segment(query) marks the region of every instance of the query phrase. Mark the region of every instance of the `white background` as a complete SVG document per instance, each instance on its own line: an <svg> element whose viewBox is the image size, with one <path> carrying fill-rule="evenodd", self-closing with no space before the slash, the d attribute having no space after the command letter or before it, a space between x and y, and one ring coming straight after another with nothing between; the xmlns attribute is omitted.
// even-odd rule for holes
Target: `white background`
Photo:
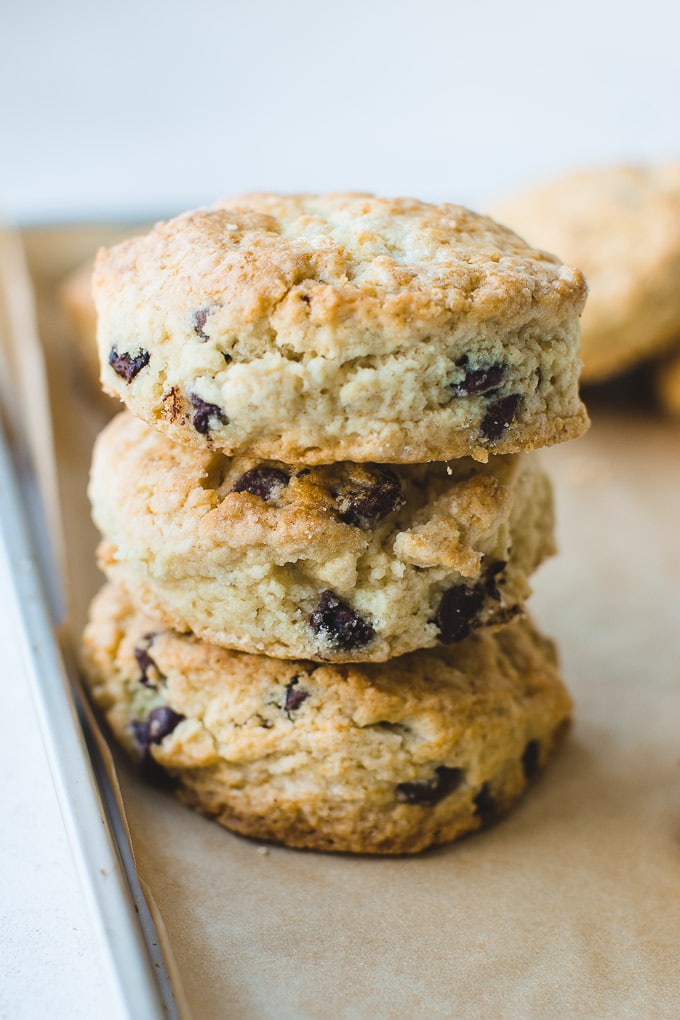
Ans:
<svg viewBox="0 0 680 1020"><path fill-rule="evenodd" d="M327 2L320 0L196 0L119 0L114 4L85 0L2 0L0 205L8 216L22 221L171 213L229 194L255 189L314 190L356 188L481 205L520 183L536 180L569 166L680 155L680 76L678 3L653 0L643 3L572 0L567 4L498 0L395 0Z"/></svg>
<svg viewBox="0 0 680 1020"><path fill-rule="evenodd" d="M6 218L20 223L171 214L227 194L256 189L315 190L355 188L461 202L480 208L516 187L574 166L680 157L680 16L678 3L516 2L484 0L462 4L440 0L313 2L189 2L0 0L0 209ZM10 629L4 621L0 657L4 686L0 757L2 783L0 841L2 964L1 1018L115 1016L66 843Z"/></svg>

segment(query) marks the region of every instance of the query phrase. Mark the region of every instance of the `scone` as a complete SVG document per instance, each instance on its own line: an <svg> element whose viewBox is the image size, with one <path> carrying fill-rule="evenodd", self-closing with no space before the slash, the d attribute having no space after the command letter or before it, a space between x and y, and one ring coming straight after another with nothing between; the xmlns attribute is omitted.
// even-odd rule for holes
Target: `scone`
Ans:
<svg viewBox="0 0 680 1020"><path fill-rule="evenodd" d="M680 335L680 165L642 167L610 167L578 173L558 179L509 200L493 209L493 214L532 243L554 252L583 271L590 290L582 324L583 381L596 382L620 373L668 346Z"/></svg>
<svg viewBox="0 0 680 1020"><path fill-rule="evenodd" d="M182 799L235 832L296 847L367 853L410 853L452 840L497 818L523 793L529 780L543 767L566 728L572 703L558 675L553 644L540 636L527 620L516 621L497 633L479 632L456 646L402 657L384 665L325 665L245 655L161 629L155 621L136 615L128 601L110 585L95 598L82 646L87 685L120 744L147 769L163 768L177 781Z"/></svg>
<svg viewBox="0 0 680 1020"><path fill-rule="evenodd" d="M582 273L530 247L508 230L461 207L350 194L322 196L252 195L157 224L150 233L98 253L94 281L103 386L136 414L177 441L201 449L310 465L338 462L412 463L522 451L576 437L586 429L587 417L578 395L579 318L587 292Z"/></svg>
<svg viewBox="0 0 680 1020"><path fill-rule="evenodd" d="M188 630L213 643L249 652L322 661L380 661L420 648L458 641L479 626L498 626L520 612L529 591L528 577L553 548L552 489L534 454L497 456L484 466L470 459L420 465L339 464L311 467L227 455L181 446L126 412L116 417L99 436L94 450L90 487L94 521L105 536L98 555L105 574L128 593L138 607L178 631Z"/></svg>

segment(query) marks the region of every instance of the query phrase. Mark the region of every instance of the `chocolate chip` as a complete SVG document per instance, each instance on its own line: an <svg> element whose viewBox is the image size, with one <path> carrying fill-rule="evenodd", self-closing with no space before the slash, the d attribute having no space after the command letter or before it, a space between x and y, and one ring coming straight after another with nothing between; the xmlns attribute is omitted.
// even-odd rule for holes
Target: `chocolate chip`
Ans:
<svg viewBox="0 0 680 1020"><path fill-rule="evenodd" d="M267 501L277 496L281 490L287 486L289 481L289 475L281 469L265 465L260 465L245 472L236 482L233 488L233 492L247 492Z"/></svg>
<svg viewBox="0 0 680 1020"><path fill-rule="evenodd" d="M136 647L134 651L135 658L140 668L141 674L139 682L148 687L155 688L156 686L155 682L149 677L148 673L150 669L154 670L161 676L160 671L156 663L149 654L148 648Z"/></svg>
<svg viewBox="0 0 680 1020"><path fill-rule="evenodd" d="M345 523L367 529L372 528L388 515L404 505L400 482L395 473L384 467L358 465L348 470L346 475L338 486L334 488L332 493L337 505L339 516Z"/></svg>
<svg viewBox="0 0 680 1020"><path fill-rule="evenodd" d="M500 438L504 430L512 421L518 412L523 397L519 394L511 394L494 401L489 405L480 426L481 433L488 441L494 441Z"/></svg>
<svg viewBox="0 0 680 1020"><path fill-rule="evenodd" d="M457 788L463 780L464 773L463 769L440 766L435 769L435 775L431 780L423 782L407 782L398 784L396 788L399 797L407 803L432 805L438 803Z"/></svg>
<svg viewBox="0 0 680 1020"><path fill-rule="evenodd" d="M123 378L128 385L149 362L150 358L149 352L140 348L139 354L134 356L126 352L119 354L114 346L110 352L108 361L115 373L122 378Z"/></svg>
<svg viewBox="0 0 680 1020"><path fill-rule="evenodd" d="M158 744L168 735L173 732L176 726L186 717L176 712L168 706L162 706L152 710L149 714L148 719L148 744Z"/></svg>
<svg viewBox="0 0 680 1020"><path fill-rule="evenodd" d="M522 767L527 780L531 780L537 775L540 765L540 741L533 739L528 742L524 750L521 760Z"/></svg>
<svg viewBox="0 0 680 1020"><path fill-rule="evenodd" d="M311 304L311 297L309 294L302 292L299 296L302 301L309 305Z"/></svg>
<svg viewBox="0 0 680 1020"><path fill-rule="evenodd" d="M151 752L150 747L152 743L159 743L162 738L154 739L152 732L154 725L152 718L155 713L168 712L177 717L177 722L181 720L184 716L178 716L169 707L152 710L147 721L143 722L132 722L131 727L136 743L140 746L141 755L139 761L140 772L144 779L164 788L171 788L177 786L177 780L170 776L162 766L156 761ZM175 722L166 732L171 732L177 723Z"/></svg>
<svg viewBox="0 0 680 1020"><path fill-rule="evenodd" d="M310 626L315 633L325 640L334 648L344 651L352 651L366 646L375 636L375 630L368 622L364 620L349 606L327 589L321 595L317 606L310 618Z"/></svg>
<svg viewBox="0 0 680 1020"><path fill-rule="evenodd" d="M205 326L210 310L208 307L203 307L194 311L192 315L192 323L194 331L199 338L203 341L207 341L210 340L210 336L204 332L203 326Z"/></svg>
<svg viewBox="0 0 680 1020"><path fill-rule="evenodd" d="M480 588L470 587L466 585L457 585L445 591L440 602L436 617L436 622L439 628L439 640L446 644L453 643L463 639L469 635L472 629L474 620L481 608L484 600L484 591Z"/></svg>
<svg viewBox="0 0 680 1020"><path fill-rule="evenodd" d="M193 425L196 431L204 435L208 434L212 427L213 418L222 424L228 424L228 419L221 409L216 405L203 400L195 394L190 394L190 399L195 411L193 418Z"/></svg>
<svg viewBox="0 0 680 1020"><path fill-rule="evenodd" d="M498 806L491 792L490 784L484 783L474 798L475 809L483 825L489 825L496 819L498 812Z"/></svg>
<svg viewBox="0 0 680 1020"><path fill-rule="evenodd" d="M456 362L457 366L465 369L465 374L462 381L452 384L451 388L455 396L466 396L486 393L496 389L502 384L505 373L505 366L501 363L493 363L485 367L469 368L467 355L465 355Z"/></svg>
<svg viewBox="0 0 680 1020"><path fill-rule="evenodd" d="M299 687L299 678L296 677L285 686L286 694L283 708L291 719L290 713L297 710L309 696L309 692L303 688Z"/></svg>

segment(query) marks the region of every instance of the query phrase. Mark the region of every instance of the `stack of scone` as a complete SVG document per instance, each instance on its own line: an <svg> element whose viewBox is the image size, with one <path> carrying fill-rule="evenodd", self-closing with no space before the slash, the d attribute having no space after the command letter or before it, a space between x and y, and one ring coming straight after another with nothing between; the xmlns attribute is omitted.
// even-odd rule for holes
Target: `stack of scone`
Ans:
<svg viewBox="0 0 680 1020"><path fill-rule="evenodd" d="M92 693L118 739L136 760L173 776L183 799L236 832L300 847L357 852L411 853L478 828L508 808L547 760L569 721L571 701L559 678L553 644L538 634L523 610L531 573L553 549L552 490L531 449L580 435L588 422L578 395L578 322L587 292L582 275L491 221L459 207L357 195L293 196L254 195L159 224L148 234L99 254L94 279L103 383L129 407L104 430L95 448L91 484L94 518L103 535L99 560L110 582L94 600L84 640L84 665Z"/></svg>

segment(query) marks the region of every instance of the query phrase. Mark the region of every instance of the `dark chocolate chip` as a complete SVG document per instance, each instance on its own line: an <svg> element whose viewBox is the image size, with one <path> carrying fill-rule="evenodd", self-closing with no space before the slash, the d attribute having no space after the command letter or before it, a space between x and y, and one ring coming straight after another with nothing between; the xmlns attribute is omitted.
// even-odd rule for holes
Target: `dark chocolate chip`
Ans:
<svg viewBox="0 0 680 1020"><path fill-rule="evenodd" d="M272 466L260 465L245 472L236 482L233 488L233 492L247 492L267 501L277 496L281 490L287 486L289 481L289 475L282 470Z"/></svg>
<svg viewBox="0 0 680 1020"><path fill-rule="evenodd" d="M148 744L155 744L159 743L176 728L176 726L186 717L176 712L168 706L162 706L152 710L149 714L148 719Z"/></svg>
<svg viewBox="0 0 680 1020"><path fill-rule="evenodd" d="M498 806L491 792L489 783L484 783L474 798L475 810L483 825L489 825L496 819L498 812Z"/></svg>
<svg viewBox="0 0 680 1020"><path fill-rule="evenodd" d="M531 780L537 775L540 765L540 742L532 738L527 744L524 750L521 761L524 774L527 780Z"/></svg>
<svg viewBox="0 0 680 1020"><path fill-rule="evenodd" d="M474 620L481 608L484 600L484 591L480 588L476 588L465 585L459 585L446 590L443 595L436 616L436 622L439 628L439 640L446 644L453 643L463 639L469 635L473 627Z"/></svg>
<svg viewBox="0 0 680 1020"><path fill-rule="evenodd" d="M317 607L310 617L310 625L313 631L336 649L344 651L356 650L369 644L375 636L375 629L357 614L355 610L339 599L329 589L321 594Z"/></svg>
<svg viewBox="0 0 680 1020"><path fill-rule="evenodd" d="M521 394L511 394L493 401L488 407L480 426L481 433L488 441L495 441L500 438L504 430L512 421L518 412L522 399Z"/></svg>
<svg viewBox="0 0 680 1020"><path fill-rule="evenodd" d="M286 685L286 693L284 705L284 710L290 717L290 713L297 710L309 696L309 692L303 688L299 687L299 678L297 676Z"/></svg>
<svg viewBox="0 0 680 1020"><path fill-rule="evenodd" d="M299 295L301 300L307 304L311 304L311 296L308 294L303 292Z"/></svg>
<svg viewBox="0 0 680 1020"><path fill-rule="evenodd" d="M162 766L156 761L151 752L150 747L151 743L158 743L158 740L153 740L151 736L151 721L152 711L147 722L132 722L131 727L135 740L140 749L139 766L140 772L144 779L162 788L174 788L177 784L177 780L170 776ZM156 709L155 713L164 709Z"/></svg>
<svg viewBox="0 0 680 1020"><path fill-rule="evenodd" d="M467 354L456 363L458 367L466 369L463 380L452 385L451 389L456 396L483 394L499 388L504 379L505 367L502 363L493 363L485 367L469 368Z"/></svg>
<svg viewBox="0 0 680 1020"><path fill-rule="evenodd" d="M211 430L213 419L222 424L228 424L228 419L222 410L216 405L203 400L195 394L190 394L190 399L195 411L193 418L193 425L196 431L205 436Z"/></svg>
<svg viewBox="0 0 680 1020"><path fill-rule="evenodd" d="M208 316L210 312L210 308L206 307L202 307L194 311L192 315L192 323L195 334L203 341L207 341L210 340L210 336L206 334L203 327L205 326Z"/></svg>
<svg viewBox="0 0 680 1020"><path fill-rule="evenodd" d="M115 373L122 378L129 384L145 366L149 363L150 357L149 352L140 348L139 354L135 356L125 352L119 354L114 346L110 352L108 361Z"/></svg>
<svg viewBox="0 0 680 1020"><path fill-rule="evenodd" d="M137 647L134 650L135 659L140 668L141 674L139 682L148 687L156 688L156 683L149 677L148 672L151 668L161 675L157 665L148 652L147 648Z"/></svg>
<svg viewBox="0 0 680 1020"><path fill-rule="evenodd" d="M374 527L389 514L404 505L400 482L395 473L387 468L372 466L357 467L348 471L346 476L333 492L340 518L345 523L366 529Z"/></svg>
<svg viewBox="0 0 680 1020"><path fill-rule="evenodd" d="M432 805L438 803L457 788L463 780L464 773L463 769L440 766L435 769L435 775L431 780L423 782L405 782L397 785L397 792L400 798L410 804L423 804Z"/></svg>

